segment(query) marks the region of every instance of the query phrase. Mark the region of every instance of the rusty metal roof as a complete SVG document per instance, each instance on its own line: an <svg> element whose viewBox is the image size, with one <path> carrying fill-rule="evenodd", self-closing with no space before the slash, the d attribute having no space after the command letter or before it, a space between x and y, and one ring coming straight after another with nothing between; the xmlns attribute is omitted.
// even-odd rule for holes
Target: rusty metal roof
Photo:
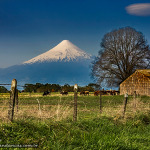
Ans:
<svg viewBox="0 0 150 150"><path fill-rule="evenodd" d="M135 72L138 72L142 74L148 78L150 79L150 69L135 69L137 70L126 79L119 84L121 85L123 83L129 78L134 75Z"/></svg>
<svg viewBox="0 0 150 150"><path fill-rule="evenodd" d="M137 71L145 75L145 76L150 77L150 69L139 69L135 70Z"/></svg>

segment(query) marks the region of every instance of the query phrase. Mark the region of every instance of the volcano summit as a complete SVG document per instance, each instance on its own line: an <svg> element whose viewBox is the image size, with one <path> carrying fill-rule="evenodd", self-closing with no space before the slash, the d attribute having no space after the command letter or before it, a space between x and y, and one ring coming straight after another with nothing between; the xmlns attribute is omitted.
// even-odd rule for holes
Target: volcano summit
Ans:
<svg viewBox="0 0 150 150"><path fill-rule="evenodd" d="M12 78L16 78L19 83L19 84L32 83L40 83L61 84L74 84L76 83L80 85L85 85L91 82L90 75L90 69L91 55L88 54L67 40L64 40L56 46L50 50L35 57L29 60L24 62L20 65L17 65L13 66L3 69L0 70L0 82L4 83L5 82L11 82Z"/></svg>
<svg viewBox="0 0 150 150"><path fill-rule="evenodd" d="M73 44L69 41L68 40L64 40L52 49L44 53L25 62L23 63L26 64L30 64L38 62L51 62L62 61L66 62L73 61L77 61L83 59L90 59L91 56Z"/></svg>

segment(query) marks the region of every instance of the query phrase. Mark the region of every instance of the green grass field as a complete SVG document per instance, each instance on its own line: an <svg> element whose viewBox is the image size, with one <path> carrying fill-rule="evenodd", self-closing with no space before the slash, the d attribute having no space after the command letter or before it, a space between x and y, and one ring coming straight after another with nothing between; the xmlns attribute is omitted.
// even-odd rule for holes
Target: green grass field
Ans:
<svg viewBox="0 0 150 150"><path fill-rule="evenodd" d="M93 93L90 93L90 96L78 96L78 109L77 122L73 122L73 110L74 98L73 93L69 93L69 96L62 96L58 93L54 93L50 96L43 97L41 93L19 93L19 103L18 112L15 106L15 112L14 119L13 123L9 122L8 117L8 108L9 94L0 94L0 120L1 124L0 129L0 146L10 146L9 150L10 149L21 149L17 147L22 146L27 147L22 149L29 149L72 150L133 150L150 150L150 97L144 96L136 98L136 101L129 95L128 102L126 111L124 119L122 116L123 110L123 96L102 96L102 113L100 113L99 104L99 96L93 96ZM9 149L7 148L1 148L4 149Z"/></svg>

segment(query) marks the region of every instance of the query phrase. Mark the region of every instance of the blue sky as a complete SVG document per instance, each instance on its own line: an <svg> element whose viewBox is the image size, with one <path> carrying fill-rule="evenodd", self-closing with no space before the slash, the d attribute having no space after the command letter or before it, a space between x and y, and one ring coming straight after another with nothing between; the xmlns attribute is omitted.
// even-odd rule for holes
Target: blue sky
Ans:
<svg viewBox="0 0 150 150"><path fill-rule="evenodd" d="M129 26L134 28L138 31L141 31L145 36L150 45L150 0L83 0L0 0L0 68L14 65L19 64L32 58L52 48L56 45L63 40L69 40L77 46L82 49L91 54L97 55L100 48L100 43L104 34L111 31L122 27Z"/></svg>

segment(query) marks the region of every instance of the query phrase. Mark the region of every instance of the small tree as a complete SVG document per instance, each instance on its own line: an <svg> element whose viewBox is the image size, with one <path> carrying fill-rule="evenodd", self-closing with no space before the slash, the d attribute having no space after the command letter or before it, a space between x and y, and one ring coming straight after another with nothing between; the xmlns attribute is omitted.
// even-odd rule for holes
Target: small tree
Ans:
<svg viewBox="0 0 150 150"><path fill-rule="evenodd" d="M25 84L24 89L25 92L34 92L32 91L36 92L36 85L32 84Z"/></svg>
<svg viewBox="0 0 150 150"><path fill-rule="evenodd" d="M92 72L92 76L96 79L97 83L101 85L103 83L105 83L105 86L117 86L128 77L137 69L145 69L149 67L150 57L150 51L149 46L146 41L142 33L138 32L134 29L130 27L124 27L126 28L122 28L113 31L104 35L104 36L101 43L101 50L99 51L99 55L96 57L94 62L93 63Z"/></svg>
<svg viewBox="0 0 150 150"><path fill-rule="evenodd" d="M0 86L0 93L5 93L9 92L4 86Z"/></svg>
<svg viewBox="0 0 150 150"><path fill-rule="evenodd" d="M95 91L100 89L101 88L100 85L93 83L89 83L88 86L92 87Z"/></svg>

